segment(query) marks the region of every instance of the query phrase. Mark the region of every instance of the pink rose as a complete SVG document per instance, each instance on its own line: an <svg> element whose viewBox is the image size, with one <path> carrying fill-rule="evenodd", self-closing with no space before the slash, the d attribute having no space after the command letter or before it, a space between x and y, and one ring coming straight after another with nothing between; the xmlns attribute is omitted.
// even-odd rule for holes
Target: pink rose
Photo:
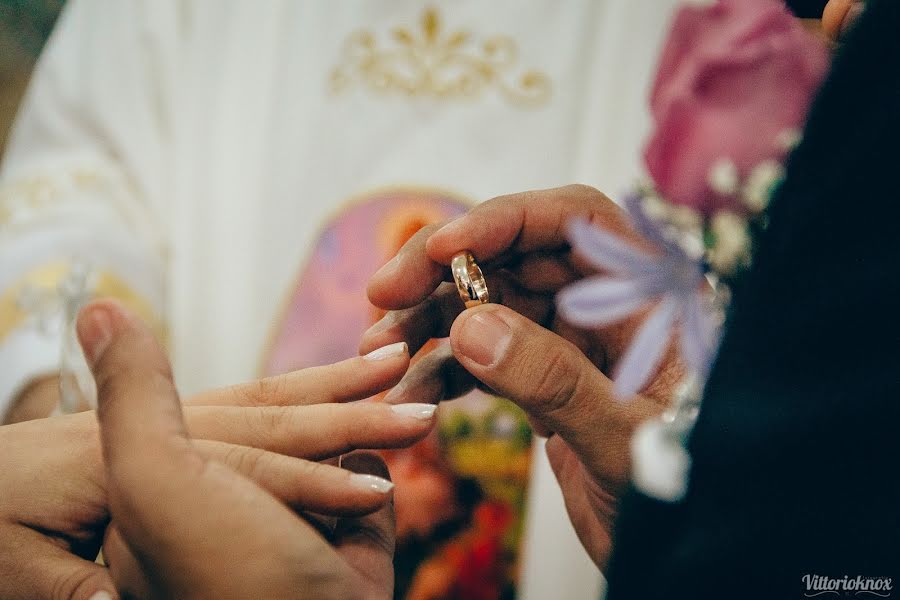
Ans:
<svg viewBox="0 0 900 600"><path fill-rule="evenodd" d="M724 208L746 213L739 195L710 184L712 168L726 175L743 183L760 162L783 159L787 151L786 138L801 129L813 97L829 67L829 54L824 44L800 25L779 0L720 0L709 6L690 6L679 10L662 56L651 99L651 109L656 126L645 152L646 165L660 193L671 203L689 206L707 215Z"/></svg>

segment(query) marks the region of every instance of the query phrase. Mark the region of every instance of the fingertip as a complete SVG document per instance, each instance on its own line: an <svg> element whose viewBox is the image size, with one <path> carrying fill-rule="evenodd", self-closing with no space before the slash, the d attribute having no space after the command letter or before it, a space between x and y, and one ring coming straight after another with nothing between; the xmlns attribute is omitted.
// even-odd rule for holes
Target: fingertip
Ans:
<svg viewBox="0 0 900 600"><path fill-rule="evenodd" d="M425 242L425 248L426 254L430 259L443 264L449 265L450 260L443 260L447 254L446 242L450 238L443 233L444 227L431 235Z"/></svg>
<svg viewBox="0 0 900 600"><path fill-rule="evenodd" d="M359 351L360 355L365 355L387 345L398 341L391 331L395 324L394 313L389 312L364 332L361 338L359 346Z"/></svg>
<svg viewBox="0 0 900 600"><path fill-rule="evenodd" d="M368 362L380 362L389 361L394 362L399 359L404 360L409 360L409 347L405 341L400 341L381 346L365 354L362 359Z"/></svg>
<svg viewBox="0 0 900 600"><path fill-rule="evenodd" d="M94 367L108 346L114 335L120 331L129 322L129 316L122 305L117 301L110 299L104 299L91 302L80 310L76 320L76 332L89 366Z"/></svg>
<svg viewBox="0 0 900 600"><path fill-rule="evenodd" d="M848 26L849 17L854 6L858 4L855 0L830 0L824 9L821 21L823 29L828 37L833 40L839 39L842 33Z"/></svg>
<svg viewBox="0 0 900 600"><path fill-rule="evenodd" d="M383 477L366 473L362 473L348 472L348 481L354 487L363 491L379 500L384 501L394 488L394 483Z"/></svg>
<svg viewBox="0 0 900 600"><path fill-rule="evenodd" d="M485 304L464 311L454 322L450 331L450 341L453 351L456 356L480 367L491 367L497 365L511 343L516 313L499 304Z"/></svg>
<svg viewBox="0 0 900 600"><path fill-rule="evenodd" d="M366 290L367 296L371 303L378 307L383 307L383 303L391 299L385 293L390 290L390 283L397 275L399 269L400 255L398 254L380 268L370 278L367 284Z"/></svg>

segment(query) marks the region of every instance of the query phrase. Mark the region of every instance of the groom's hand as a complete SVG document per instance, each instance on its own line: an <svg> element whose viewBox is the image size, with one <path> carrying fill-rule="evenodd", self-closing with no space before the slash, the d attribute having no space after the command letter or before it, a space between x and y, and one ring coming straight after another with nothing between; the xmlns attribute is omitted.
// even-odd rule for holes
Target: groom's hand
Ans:
<svg viewBox="0 0 900 600"><path fill-rule="evenodd" d="M595 189L578 185L499 197L485 202L444 227L425 228L411 238L392 261L371 279L368 290L371 302L391 312L363 336L361 352L403 339L414 353L430 338L450 337L450 345L420 359L388 397L389 402L437 401L458 396L474 385L486 386L525 409L537 431L548 436L547 453L560 485L576 532L596 563L603 568L610 554L617 499L629 480L629 440L640 422L662 411L681 372L673 352L645 392L625 402L617 401L608 375L623 355L643 316L626 319L619 325L587 331L577 329L556 318L555 297L560 288L593 274L584 258L572 252L565 237L568 220L578 217L601 225L637 246L646 244L633 229L621 209ZM451 258L465 249L473 253L484 272L492 300L498 302L465 310L454 285L447 283Z"/></svg>
<svg viewBox="0 0 900 600"><path fill-rule="evenodd" d="M121 537L122 553L130 553L144 576L154 597L193 598L389 598L392 593L393 518L390 505L364 518L340 521L331 544L272 495L230 468L201 454L187 432L168 362L151 333L112 303L96 303L81 313L77 330L98 386L98 418L107 473L110 513ZM111 563L113 579L120 585L133 580Z"/></svg>

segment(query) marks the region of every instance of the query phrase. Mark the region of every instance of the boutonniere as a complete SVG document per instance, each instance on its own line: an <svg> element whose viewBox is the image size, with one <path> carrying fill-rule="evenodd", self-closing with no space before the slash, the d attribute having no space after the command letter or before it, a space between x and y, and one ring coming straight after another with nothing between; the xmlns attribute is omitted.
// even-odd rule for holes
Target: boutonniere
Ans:
<svg viewBox="0 0 900 600"><path fill-rule="evenodd" d="M571 246L602 273L563 290L557 299L562 317L581 327L605 326L652 307L614 373L616 394L623 401L641 390L655 373L668 347L675 340L688 373L665 415L640 427L633 442L633 482L649 496L675 501L685 494L690 461L684 446L697 414L703 387L716 353L731 286L751 264L754 234L765 228L768 200L783 178L785 158L797 142L814 94L828 69L829 55L825 44L804 29L779 0L722 0L688 3L678 10L659 65L650 103L654 127L644 154L649 181L636 187L624 203L635 229L647 239L652 249L637 248L608 231L587 222L569 223Z"/></svg>

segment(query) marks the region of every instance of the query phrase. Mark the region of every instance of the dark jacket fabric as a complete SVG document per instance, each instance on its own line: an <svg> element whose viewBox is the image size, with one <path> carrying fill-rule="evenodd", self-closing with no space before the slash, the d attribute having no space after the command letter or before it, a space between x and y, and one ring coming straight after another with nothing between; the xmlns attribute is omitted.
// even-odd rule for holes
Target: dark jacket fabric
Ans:
<svg viewBox="0 0 900 600"><path fill-rule="evenodd" d="M819 18L823 13L824 8L829 0L787 0L787 5L798 17L805 18Z"/></svg>
<svg viewBox="0 0 900 600"><path fill-rule="evenodd" d="M809 597L803 576L893 577L890 596L841 592L814 596L820 598L900 598L900 242L900 0L873 0L837 54L830 74L812 109L803 140L789 161L785 183L772 201L769 228L760 236L753 266L736 291L724 339L689 446L693 461L688 497L680 504L663 504L633 492L623 500L609 573L609 599L737 598L790 599Z"/></svg>

